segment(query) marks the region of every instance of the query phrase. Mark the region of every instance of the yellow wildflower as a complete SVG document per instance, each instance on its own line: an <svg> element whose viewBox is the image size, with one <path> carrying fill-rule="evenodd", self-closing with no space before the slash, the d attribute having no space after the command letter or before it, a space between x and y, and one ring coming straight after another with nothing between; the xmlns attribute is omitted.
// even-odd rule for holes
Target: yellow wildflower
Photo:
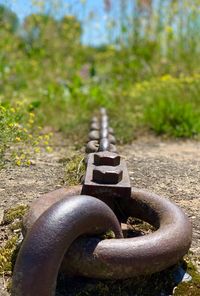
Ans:
<svg viewBox="0 0 200 296"><path fill-rule="evenodd" d="M37 146L34 150L35 153L40 153L40 148L38 147Z"/></svg>
<svg viewBox="0 0 200 296"><path fill-rule="evenodd" d="M14 113L17 111L13 108L10 108L10 110L13 114Z"/></svg>
<svg viewBox="0 0 200 296"><path fill-rule="evenodd" d="M29 123L32 124L34 123L34 120L33 119L29 119Z"/></svg>
<svg viewBox="0 0 200 296"><path fill-rule="evenodd" d="M21 161L19 160L17 160L16 163L17 166L20 166L21 165Z"/></svg>
<svg viewBox="0 0 200 296"><path fill-rule="evenodd" d="M18 101L20 100L16 101L16 105L21 106L24 104L23 101Z"/></svg>
<svg viewBox="0 0 200 296"><path fill-rule="evenodd" d="M20 143L21 139L20 137L16 137L15 139L18 143L19 141Z"/></svg>
<svg viewBox="0 0 200 296"><path fill-rule="evenodd" d="M51 153L53 149L49 146L47 146L46 149L46 151L50 153L50 151Z"/></svg>
<svg viewBox="0 0 200 296"><path fill-rule="evenodd" d="M174 33L173 32L173 28L170 26L166 26L165 29L166 32L170 34Z"/></svg>
<svg viewBox="0 0 200 296"><path fill-rule="evenodd" d="M31 112L29 114L30 117L35 117L35 114Z"/></svg>
<svg viewBox="0 0 200 296"><path fill-rule="evenodd" d="M31 161L29 160L27 160L26 163L26 165L30 166L31 165Z"/></svg>
<svg viewBox="0 0 200 296"><path fill-rule="evenodd" d="M0 106L0 110L3 112L7 111L6 110L6 108L2 106Z"/></svg>
<svg viewBox="0 0 200 296"><path fill-rule="evenodd" d="M171 75L167 74L165 75L164 75L160 78L162 82L163 81L169 81L173 79Z"/></svg>

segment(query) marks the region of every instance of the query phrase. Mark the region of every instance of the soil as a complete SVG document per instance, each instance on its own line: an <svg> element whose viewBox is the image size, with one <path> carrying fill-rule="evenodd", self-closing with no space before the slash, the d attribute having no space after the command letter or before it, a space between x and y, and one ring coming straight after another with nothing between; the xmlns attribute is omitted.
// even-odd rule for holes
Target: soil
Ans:
<svg viewBox="0 0 200 296"><path fill-rule="evenodd" d="M143 188L161 195L174 201L182 208L189 217L193 224L193 240L191 248L192 256L198 269L200 270L200 171L200 142L188 140L185 141L181 140L165 140L152 136L141 137L136 140L130 145L119 147L119 151L127 161L131 182L134 187ZM63 181L65 169L64 160L72 154L73 148L69 144L67 140L63 141L61 134L56 134L54 138L53 148L53 152L48 154L44 152L38 157L33 156L33 164L29 167L14 167L7 163L4 169L0 170L0 207L1 205L0 218L3 216L3 210L16 206L18 204L28 204L33 200L43 194L63 186ZM0 295L5 296L9 295L6 291L4 279L1 277L0 286Z"/></svg>

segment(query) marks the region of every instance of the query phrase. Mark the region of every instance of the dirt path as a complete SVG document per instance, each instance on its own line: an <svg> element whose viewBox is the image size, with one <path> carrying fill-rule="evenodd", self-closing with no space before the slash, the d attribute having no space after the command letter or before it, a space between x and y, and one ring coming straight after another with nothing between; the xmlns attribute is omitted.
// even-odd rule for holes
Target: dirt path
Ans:
<svg viewBox="0 0 200 296"><path fill-rule="evenodd" d="M68 141L64 141L60 134L56 134L52 143L53 153L47 153L43 151L39 156L33 154L31 159L34 164L29 167L14 167L8 164L4 169L0 170L0 223L2 219L4 210L14 207L21 204L29 204L34 199L45 193L62 187L65 167L63 163L63 160L71 155L73 149L69 145ZM5 288L6 284L4 279L0 276L0 296L9 296ZM6 239L6 232L3 226L1 227L0 238L0 246L3 242L5 236Z"/></svg>
<svg viewBox="0 0 200 296"><path fill-rule="evenodd" d="M190 218L193 224L193 241L191 249L195 257L199 257L198 264L200 259L200 143L193 141L162 141L154 137L150 137L146 138L140 138L131 145L128 145L123 148L121 152L127 159L130 177L133 186L146 189L173 200L183 209Z"/></svg>
<svg viewBox="0 0 200 296"><path fill-rule="evenodd" d="M163 141L154 137L136 139L132 144L120 148L120 152L127 160L132 185L136 187L144 188L174 200L177 204L183 208L190 218L193 224L194 233L191 250L194 254L194 258L197 258L197 264L199 263L200 249L200 142L190 141ZM40 157L35 159L35 165L30 167L19 167L15 168L8 166L0 172L0 201L1 209L6 209L21 203L28 203L35 198L46 192L59 188L63 182L64 170L62 159L71 155L72 148L57 134L54 141L54 151L50 154L43 153ZM8 295L4 288L3 280L1 278L0 289L0 295Z"/></svg>

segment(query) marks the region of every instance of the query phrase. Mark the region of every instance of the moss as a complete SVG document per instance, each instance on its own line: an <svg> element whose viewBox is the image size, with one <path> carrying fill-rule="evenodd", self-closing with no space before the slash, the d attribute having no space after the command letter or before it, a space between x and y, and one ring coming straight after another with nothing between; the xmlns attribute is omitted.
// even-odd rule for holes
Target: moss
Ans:
<svg viewBox="0 0 200 296"><path fill-rule="evenodd" d="M108 230L108 231L100 237L103 239L110 239L115 238L115 234L114 233L112 230Z"/></svg>
<svg viewBox="0 0 200 296"><path fill-rule="evenodd" d="M17 248L17 242L19 238L18 235L14 235L9 238L4 247L0 248L0 274L11 274L13 266L13 257L14 253Z"/></svg>
<svg viewBox="0 0 200 296"><path fill-rule="evenodd" d="M27 212L28 206L26 205L18 205L17 207L11 208L5 211L4 214L3 220L1 224L5 229L7 240L4 245L0 249L0 274L5 274L9 275L13 272L12 271L19 247L19 240L21 232L22 223L22 219L23 215Z"/></svg>
<svg viewBox="0 0 200 296"><path fill-rule="evenodd" d="M64 183L71 186L73 185L77 185L81 183L81 180L85 172L84 156L79 154L76 154L69 158L66 160L66 166L64 179Z"/></svg>
<svg viewBox="0 0 200 296"><path fill-rule="evenodd" d="M200 293L200 275L197 270L194 264L187 258L186 259L185 263L186 271L191 275L192 279L192 280L188 282L183 282L178 285L175 289L174 296L186 296L184 295L191 296L198 296Z"/></svg>
<svg viewBox="0 0 200 296"><path fill-rule="evenodd" d="M10 224L14 222L14 220L19 219L21 219L24 215L26 212L28 208L28 206L26 205L19 205L16 207L12 208L5 211L4 214L3 223L1 224L5 225Z"/></svg>

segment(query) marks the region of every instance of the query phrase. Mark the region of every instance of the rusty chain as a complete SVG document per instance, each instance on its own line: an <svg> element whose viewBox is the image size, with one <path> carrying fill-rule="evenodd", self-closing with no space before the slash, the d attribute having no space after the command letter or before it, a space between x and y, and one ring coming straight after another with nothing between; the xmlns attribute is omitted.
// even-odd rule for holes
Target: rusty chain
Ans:
<svg viewBox="0 0 200 296"><path fill-rule="evenodd" d="M108 151L112 152L117 153L117 150L115 144L116 144L116 140L113 134L114 133L112 128L110 127L109 126L109 121L107 113L105 108L101 108L100 111L100 116L98 117L93 117L91 121L90 131L89 136L89 140L86 146L86 153L91 153L103 151Z"/></svg>
<svg viewBox="0 0 200 296"><path fill-rule="evenodd" d="M115 146L116 142L112 129L109 125L108 116L105 109L101 108L99 116L92 119L89 135L89 140L86 146L87 158L87 166L83 186L76 186L64 188L45 194L33 202L27 215L24 220L24 227L26 235L18 256L14 270L12 296L50 296L55 295L56 281L59 270L68 275L74 275L105 279L124 279L157 272L175 264L187 253L191 243L192 230L190 222L182 210L169 200L143 190L131 187L127 167L124 159L118 154ZM144 220L155 227L155 232L140 237L124 238L119 223L125 223L130 216ZM115 239L107 239L103 240L94 236L110 229L114 231Z"/></svg>

